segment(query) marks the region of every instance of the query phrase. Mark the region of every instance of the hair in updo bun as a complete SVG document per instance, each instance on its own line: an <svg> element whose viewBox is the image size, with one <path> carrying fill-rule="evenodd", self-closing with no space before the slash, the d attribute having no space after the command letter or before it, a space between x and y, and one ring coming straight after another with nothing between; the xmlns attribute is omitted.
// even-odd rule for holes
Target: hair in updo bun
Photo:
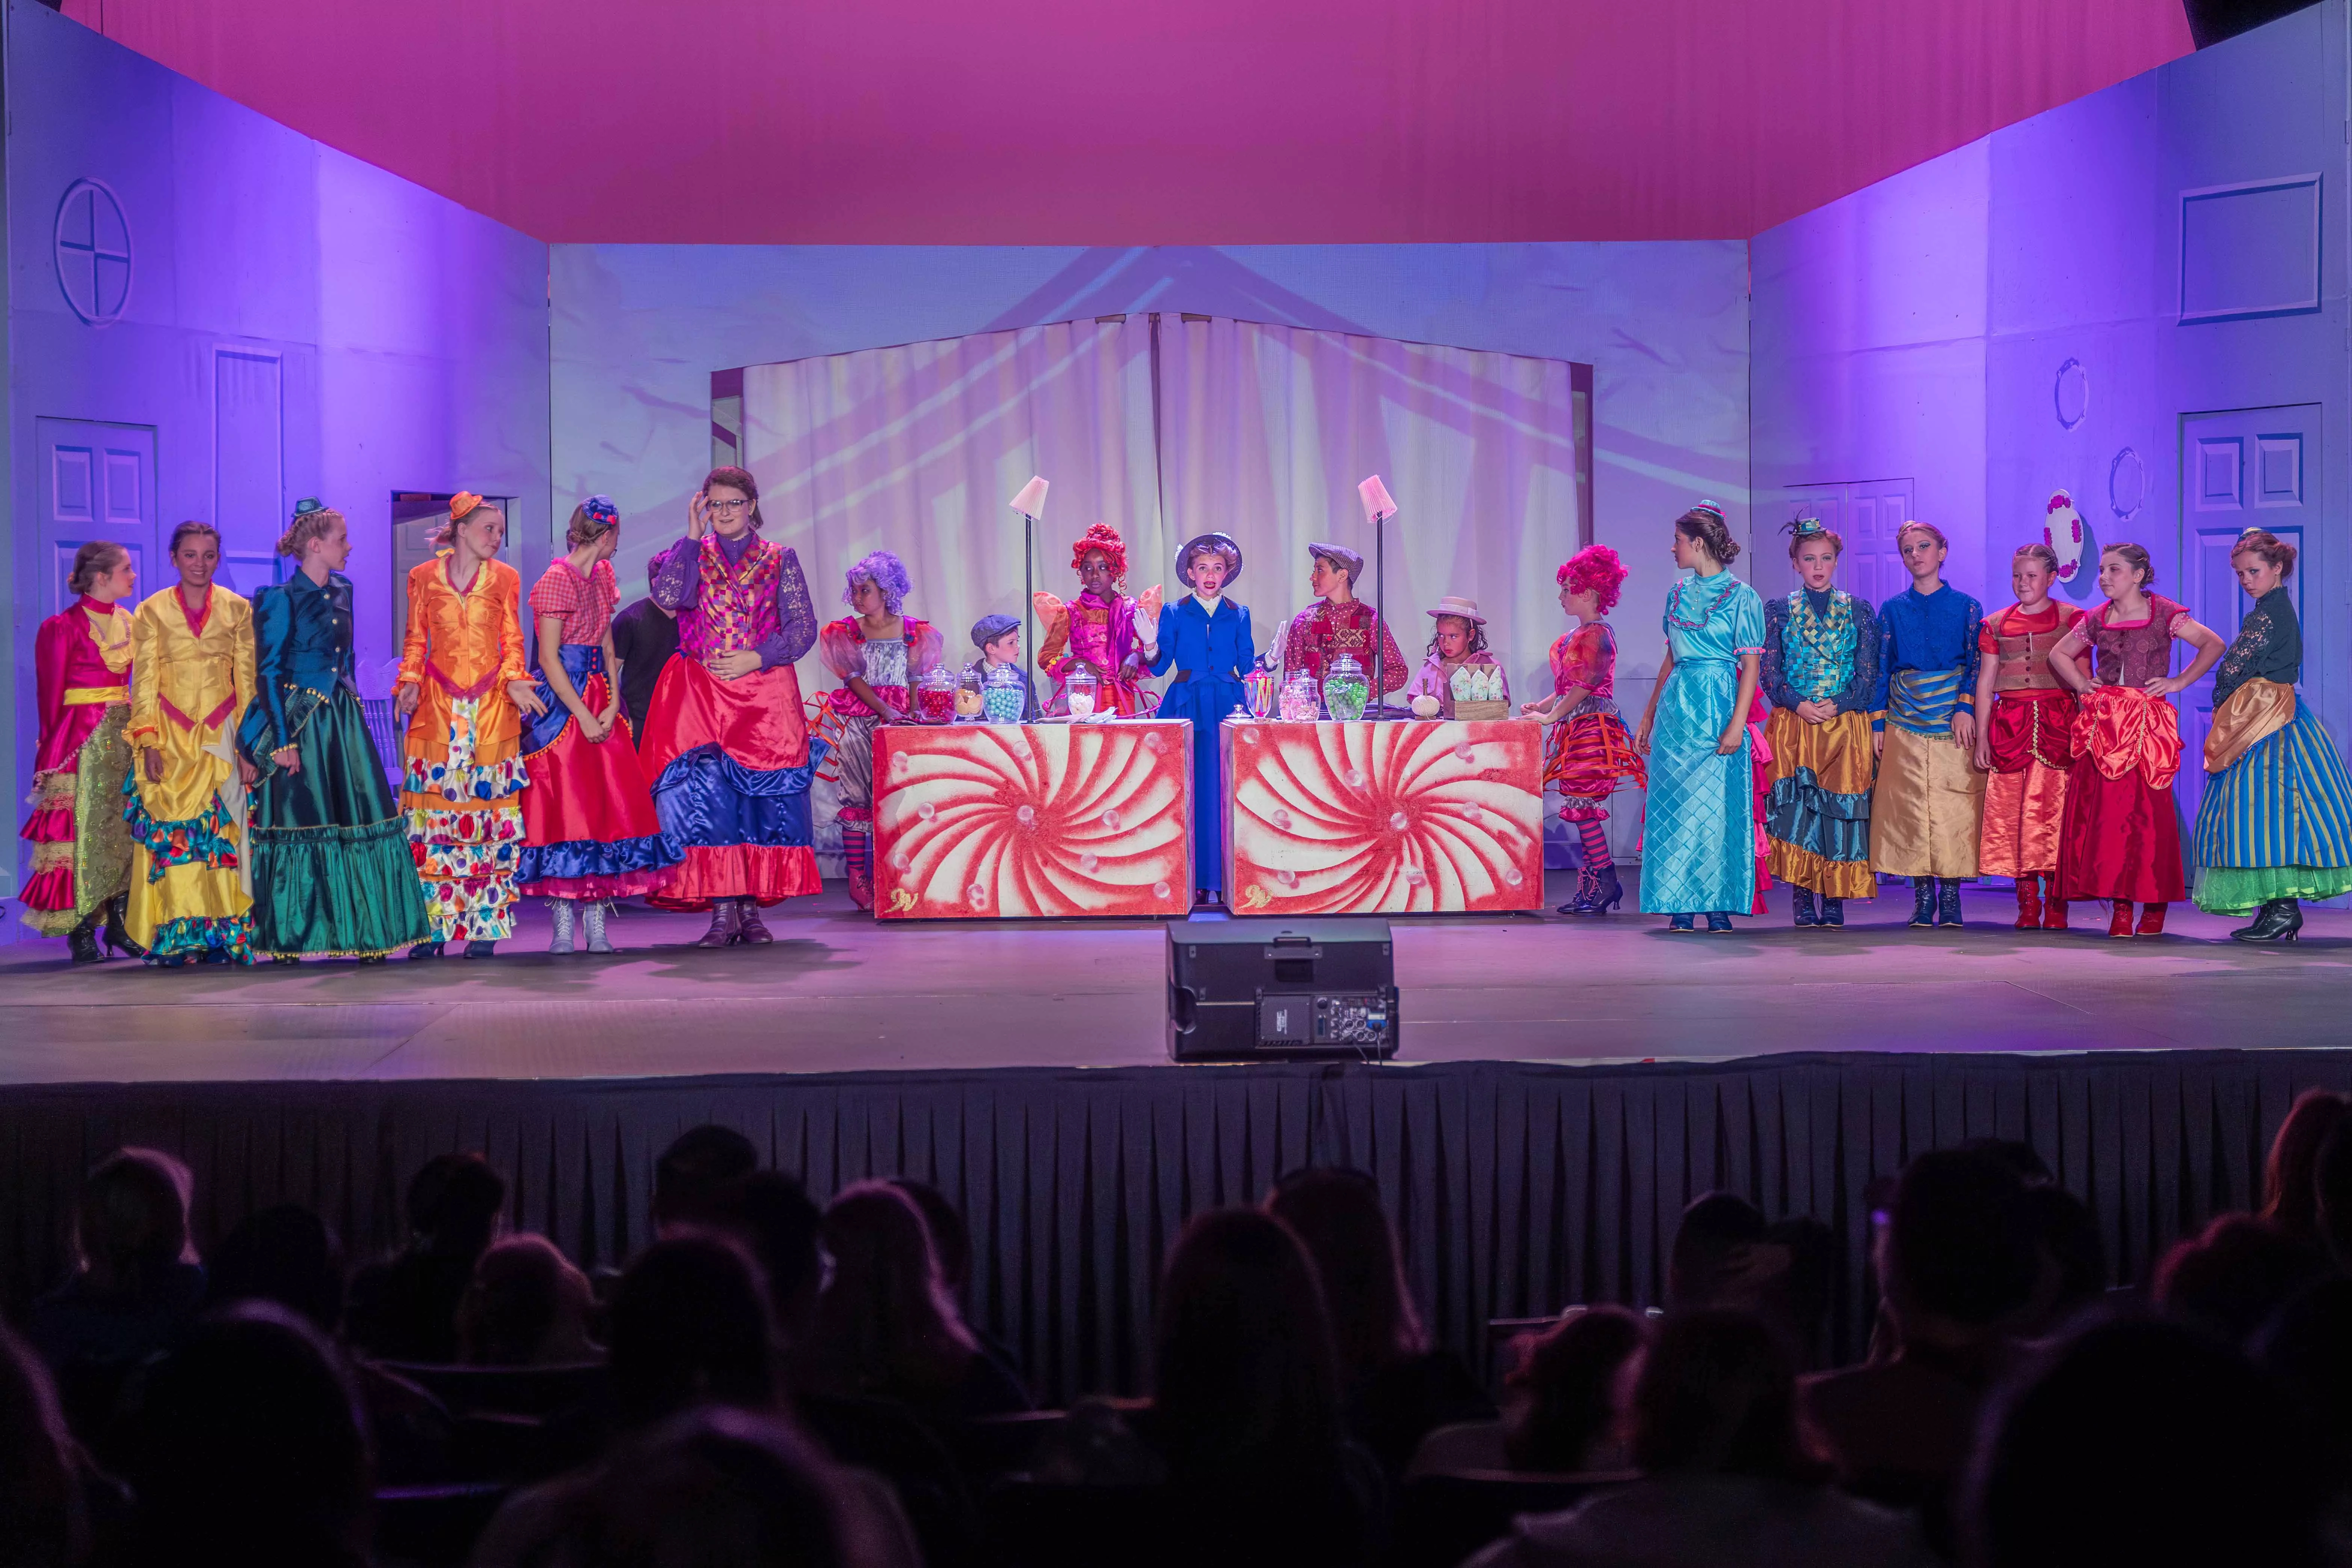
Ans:
<svg viewBox="0 0 2352 1568"><path fill-rule="evenodd" d="M2239 554L2254 553L2267 564L2281 569L2282 580L2291 575L2298 554L2297 548L2267 530L2250 528L2242 532L2232 546L2231 553L2232 561Z"/></svg>
<svg viewBox="0 0 2352 1568"><path fill-rule="evenodd" d="M67 590L77 596L88 595L100 578L115 571L130 555L128 549L119 542L100 540L84 543L78 549L69 572Z"/></svg>
<svg viewBox="0 0 2352 1568"><path fill-rule="evenodd" d="M315 500L308 498L299 503L287 529L282 532L276 546L276 553L300 562L310 542L329 537L336 527L345 525L343 515L335 509L320 505Z"/></svg>
<svg viewBox="0 0 2352 1568"><path fill-rule="evenodd" d="M2121 556L2131 568L2141 574L2139 587L2142 592L2153 589L2157 584L2157 573L2149 553L2144 546L2135 542L2106 544L2102 551L2103 555L2112 554Z"/></svg>
<svg viewBox="0 0 2352 1568"><path fill-rule="evenodd" d="M1742 546L1733 538L1722 510L1712 502L1703 501L1675 519L1675 528L1701 545L1717 564L1727 565L1739 555Z"/></svg>

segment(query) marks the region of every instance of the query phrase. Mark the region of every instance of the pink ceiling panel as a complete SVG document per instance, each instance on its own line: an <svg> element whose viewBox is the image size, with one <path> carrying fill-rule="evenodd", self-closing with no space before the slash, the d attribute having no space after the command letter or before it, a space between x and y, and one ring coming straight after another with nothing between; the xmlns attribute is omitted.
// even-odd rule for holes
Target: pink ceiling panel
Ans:
<svg viewBox="0 0 2352 1568"><path fill-rule="evenodd" d="M1743 237L1996 129L2174 58L2190 47L2178 0L67 0L67 11L131 47L300 131L549 241L867 244L1432 242Z"/></svg>

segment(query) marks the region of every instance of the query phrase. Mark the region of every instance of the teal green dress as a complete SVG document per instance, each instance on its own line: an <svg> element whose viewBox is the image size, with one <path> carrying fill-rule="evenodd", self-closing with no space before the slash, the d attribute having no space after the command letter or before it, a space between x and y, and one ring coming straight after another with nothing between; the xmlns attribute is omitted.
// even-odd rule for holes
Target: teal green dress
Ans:
<svg viewBox="0 0 2352 1568"><path fill-rule="evenodd" d="M287 582L262 589L252 601L257 648L257 693L239 727L239 748L260 773L252 792L248 842L253 862L255 950L271 955L380 956L429 939L430 928L403 818L367 727L352 681L353 592L350 579L331 572L323 588L299 572ZM292 743L299 764L291 774L271 762L271 753Z"/></svg>
<svg viewBox="0 0 2352 1568"><path fill-rule="evenodd" d="M1755 900L1756 843L1750 737L1741 718L1739 748L1730 755L1717 754L1717 742L1737 712L1740 657L1761 653L1764 637L1764 605L1754 590L1726 571L1707 579L1687 572L1670 592L1664 620L1675 661L1652 721L1640 903L1646 913L1749 915Z"/></svg>

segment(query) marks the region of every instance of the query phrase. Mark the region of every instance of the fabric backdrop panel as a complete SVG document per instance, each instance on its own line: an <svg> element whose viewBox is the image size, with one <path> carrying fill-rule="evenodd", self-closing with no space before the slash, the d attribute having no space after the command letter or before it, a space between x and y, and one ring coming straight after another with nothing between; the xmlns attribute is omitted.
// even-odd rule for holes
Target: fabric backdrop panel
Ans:
<svg viewBox="0 0 2352 1568"><path fill-rule="evenodd" d="M968 629L984 614L1023 615L1023 523L1007 503L1034 473L1053 483L1036 538L1035 585L1069 599L1078 587L1068 563L1071 543L1094 521L1108 521L1127 537L1137 590L1164 576L1152 416L1150 322L1143 318L1075 321L749 367L744 371L744 455L760 485L767 535L797 549L824 619L845 614L844 572L866 552L887 548L905 559L914 587L906 608L941 627L950 668L972 658ZM803 690L812 694L836 683L812 656L800 666Z"/></svg>
<svg viewBox="0 0 2352 1568"><path fill-rule="evenodd" d="M653 1163L677 1134L706 1121L734 1125L821 1200L866 1176L913 1175L937 1184L970 1217L975 1258L971 1302L974 1319L1015 1350L1042 1399L1145 1388L1160 1261L1187 1219L1203 1209L1260 1201L1276 1175L1309 1163L1361 1167L1378 1179L1433 1335L1484 1369L1489 1320L1550 1313L1575 1302L1659 1303L1679 1211L1707 1190L1740 1192L1772 1216L1808 1215L1830 1226L1840 1251L1829 1341L1843 1354L1863 1350L1875 1302L1869 1271L1871 1186L1920 1152L1988 1135L2026 1142L2095 1214L2113 1283L2145 1281L2165 1246L2215 1215L2258 1202L2263 1151L2300 1089L2352 1088L2352 1050L2013 1055L1843 1055L1682 1064L1316 1065L877 1073L659 1080L52 1086L0 1089L0 1289L12 1313L67 1275L73 1193L89 1165L124 1142L163 1147L193 1167L200 1247L262 1205L300 1201L328 1218L357 1257L398 1244L402 1190L424 1159L453 1150L480 1150L509 1178L509 1225L547 1235L583 1265L618 1265L646 1242Z"/></svg>
<svg viewBox="0 0 2352 1568"><path fill-rule="evenodd" d="M1330 540L1362 552L1367 564L1358 596L1374 597L1376 548L1355 488L1368 474L1381 474L1401 511L1387 525L1386 610L1410 663L1417 667L1434 628L1425 611L1445 594L1476 599L1517 700L1549 694L1548 647L1568 625L1557 604L1556 568L1578 548L1580 458L1568 362L1215 318L1160 316L1163 494L1171 540L1217 528L1234 534L1249 563L1236 596L1250 605L1263 642L1310 601L1308 542Z"/></svg>

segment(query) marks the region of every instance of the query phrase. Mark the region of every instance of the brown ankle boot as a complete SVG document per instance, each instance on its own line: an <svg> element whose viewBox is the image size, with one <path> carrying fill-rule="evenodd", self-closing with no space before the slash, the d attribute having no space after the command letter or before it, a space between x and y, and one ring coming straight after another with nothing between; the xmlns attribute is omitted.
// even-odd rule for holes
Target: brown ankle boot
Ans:
<svg viewBox="0 0 2352 1568"><path fill-rule="evenodd" d="M697 943L698 947L715 949L735 944L740 940L740 918L738 900L731 899L714 899L711 905L712 916L710 928Z"/></svg>

